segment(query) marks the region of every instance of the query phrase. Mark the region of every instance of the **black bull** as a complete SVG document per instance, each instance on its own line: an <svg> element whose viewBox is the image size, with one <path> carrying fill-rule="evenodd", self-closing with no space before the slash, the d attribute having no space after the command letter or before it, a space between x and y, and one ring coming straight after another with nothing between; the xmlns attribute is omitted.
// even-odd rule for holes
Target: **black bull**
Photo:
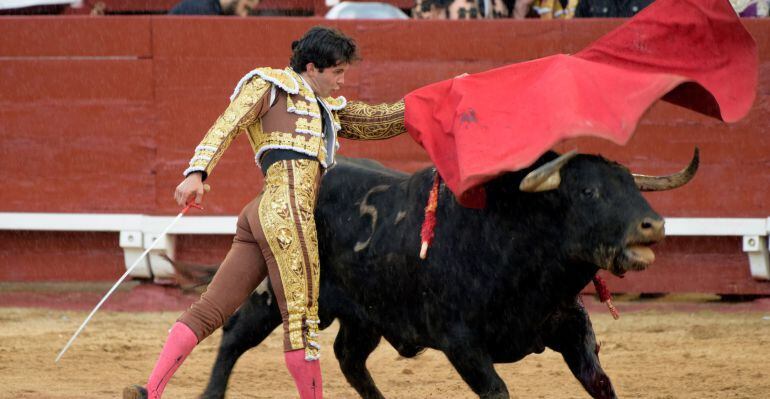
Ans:
<svg viewBox="0 0 770 399"><path fill-rule="evenodd" d="M348 381L363 398L383 398L365 366L368 357L383 337L404 357L416 357L425 347L442 351L466 383L482 398L508 398L508 390L492 364L514 362L532 353L541 353L547 347L561 353L571 371L593 398L616 398L610 379L600 366L595 336L588 316L577 296L600 268L616 274L643 269L655 258L648 246L664 238L662 218L649 207L639 190L663 190L681 186L694 176L698 162L697 151L689 167L675 175L658 177L632 175L626 168L596 156L567 154L550 163L559 154L547 153L530 169L501 176L486 185L487 205L483 210L462 208L445 188L441 189L434 240L426 260L419 259L420 231L433 174L430 168L409 176L364 160L343 160L324 177L316 214L322 268L320 297L321 329L329 326L336 317L340 324L333 350ZM234 363L245 351L261 343L281 322L279 311L269 293L255 293L225 324L221 345L204 398L222 398Z"/></svg>

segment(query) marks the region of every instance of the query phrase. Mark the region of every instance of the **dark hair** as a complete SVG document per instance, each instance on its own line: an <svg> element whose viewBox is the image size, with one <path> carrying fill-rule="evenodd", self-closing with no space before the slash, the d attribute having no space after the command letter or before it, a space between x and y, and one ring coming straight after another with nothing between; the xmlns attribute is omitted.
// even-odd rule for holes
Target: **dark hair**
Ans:
<svg viewBox="0 0 770 399"><path fill-rule="evenodd" d="M321 71L326 68L335 66L341 63L350 63L359 59L355 42L341 32L333 28L317 26L312 28L304 34L302 38L292 43L292 47L293 53L290 60L290 65L293 70L298 73L305 72L307 63L312 63Z"/></svg>

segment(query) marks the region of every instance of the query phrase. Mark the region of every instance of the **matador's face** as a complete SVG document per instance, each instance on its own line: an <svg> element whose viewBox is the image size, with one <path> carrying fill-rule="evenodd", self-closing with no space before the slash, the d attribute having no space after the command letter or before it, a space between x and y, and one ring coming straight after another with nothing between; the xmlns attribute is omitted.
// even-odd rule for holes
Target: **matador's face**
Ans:
<svg viewBox="0 0 770 399"><path fill-rule="evenodd" d="M311 62L307 67L307 73L306 75L312 88L317 96L324 97L328 97L335 91L341 88L344 84L344 79L345 75L350 65L346 63L341 63L335 66L326 68L322 71L318 70Z"/></svg>

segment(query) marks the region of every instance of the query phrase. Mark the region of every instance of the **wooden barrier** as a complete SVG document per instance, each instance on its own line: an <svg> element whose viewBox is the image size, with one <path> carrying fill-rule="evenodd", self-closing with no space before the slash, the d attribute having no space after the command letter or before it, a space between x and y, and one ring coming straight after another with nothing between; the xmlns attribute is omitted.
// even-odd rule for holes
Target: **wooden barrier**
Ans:
<svg viewBox="0 0 770 399"><path fill-rule="evenodd" d="M240 77L255 66L283 67L289 59L291 41L315 24L334 25L357 39L364 59L350 71L342 95L371 102L394 101L415 88L465 72L470 73L557 53L573 53L623 22L618 20L533 21L335 21L283 18L142 17L7 17L0 20L0 154L6 176L0 212L129 213L167 215L179 212L170 196L196 144L227 103L229 94ZM644 174L667 174L685 165L696 145L702 149L701 171L691 184L679 190L647 195L654 208L667 217L770 217L767 199L770 192L770 137L763 133L768 116L770 21L746 21L760 48L760 84L754 108L745 120L729 126L667 103L658 103L648 112L631 142L623 147L593 139L579 139L557 147L602 154ZM612 288L639 291L697 291L747 293L770 293L769 284L751 281L739 237L675 237L658 247L659 260L652 270L610 283ZM121 260L116 234L85 238L81 232L57 236L57 248L78 248L30 257L40 246L34 233L1 232L0 280L109 279L117 274L115 264ZM213 190L206 200L206 215L233 215L260 190L261 179L246 139L238 139L220 162L209 180ZM374 158L391 167L411 172L429 164L425 154L409 137L398 137L384 146L343 140L341 154ZM182 238L178 256L189 260L216 261L227 250L225 238L203 251L209 241L201 237Z"/></svg>

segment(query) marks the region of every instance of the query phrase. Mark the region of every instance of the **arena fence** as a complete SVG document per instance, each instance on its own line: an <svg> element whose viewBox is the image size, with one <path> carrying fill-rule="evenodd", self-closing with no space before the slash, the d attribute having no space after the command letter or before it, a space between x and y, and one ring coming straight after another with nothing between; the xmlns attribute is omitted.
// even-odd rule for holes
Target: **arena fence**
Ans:
<svg viewBox="0 0 770 399"><path fill-rule="evenodd" d="M351 69L341 95L373 103L396 100L413 89L466 72L471 73L558 53L574 53L624 21L618 20L530 21L330 21L314 18L234 18L146 16L97 18L72 16L64 17L3 17L0 25L0 151L5 177L0 209L0 281L112 281L125 270L126 251L139 250L168 216L180 212L171 197L195 145L224 108L236 82L255 66L283 67L289 58L291 41L315 24L334 25L357 39L364 58ZM607 280L612 290L631 292L707 292L741 294L770 294L767 267L767 200L770 196L770 139L765 130L770 116L770 80L762 72L754 106L747 118L730 126L667 103L658 103L644 116L633 139L624 147L595 139L572 140L556 147L559 152L575 148L584 153L597 153L626 165L636 173L665 175L686 166L694 147L700 147L701 167L693 181L681 189L644 195L658 213L668 216L668 239L656 246L657 262L647 271ZM213 189L205 200L206 211L189 217L189 233L176 230L167 239L166 251L180 259L214 264L223 258L232 240L232 217L261 190L261 177L247 141L237 138L208 180ZM343 140L341 155L376 159L388 167L411 173L430 164L423 151L407 136L375 144ZM758 42L761 72L770 71L770 21L746 20L746 26ZM159 258L152 257L144 271L164 275ZM199 228L190 224L200 217L214 217ZM558 113L551 103L542 105L546 111Z"/></svg>
<svg viewBox="0 0 770 399"><path fill-rule="evenodd" d="M210 217L192 216L184 217L163 237L158 236L172 221L175 217L131 214L58 214L36 213L0 213L0 230L48 231L84 231L119 232L119 245L123 250L126 267L132 265L141 254L160 238L146 259L131 275L139 278L171 278L175 272L163 255L174 260L176 235L227 235L231 236L235 235L236 216L214 216ZM770 263L768 259L768 246L767 237L770 230L770 218L666 218L666 236L741 236L743 244L743 251L747 254L751 276L759 280L770 280Z"/></svg>

